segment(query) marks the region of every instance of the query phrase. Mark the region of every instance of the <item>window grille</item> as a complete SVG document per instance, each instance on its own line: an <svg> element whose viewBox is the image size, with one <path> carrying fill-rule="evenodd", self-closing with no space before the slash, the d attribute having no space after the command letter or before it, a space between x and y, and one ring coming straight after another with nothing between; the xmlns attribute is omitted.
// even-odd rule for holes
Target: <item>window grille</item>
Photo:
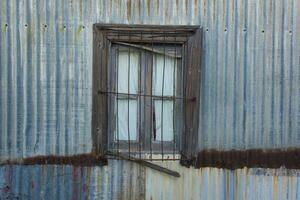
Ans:
<svg viewBox="0 0 300 200"><path fill-rule="evenodd" d="M188 148L193 145L197 129L195 125L196 121L195 117L198 112L194 112L191 108L197 111L198 107L194 102L199 103L199 69L200 60L186 54L190 53L199 57L195 52L193 45L189 39L197 32L197 27L173 27L167 26L158 28L153 26L121 26L95 25L94 30L94 54L93 89L94 93L93 104L93 130L94 150L99 153L113 155L125 155L131 158L147 160L180 160L179 153L185 154L189 153ZM192 121L190 127L187 121ZM188 114L186 109L190 109Z"/></svg>

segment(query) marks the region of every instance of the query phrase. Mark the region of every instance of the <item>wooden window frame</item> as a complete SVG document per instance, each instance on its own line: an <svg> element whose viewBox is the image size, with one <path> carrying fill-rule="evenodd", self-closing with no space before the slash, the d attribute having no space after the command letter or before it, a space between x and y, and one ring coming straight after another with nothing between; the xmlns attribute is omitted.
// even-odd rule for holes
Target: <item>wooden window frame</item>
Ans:
<svg viewBox="0 0 300 200"><path fill-rule="evenodd" d="M202 50L202 29L197 26L177 26L155 25L135 25L113 24L94 24L93 29L93 89L92 94L93 98L92 109L92 130L93 152L104 156L108 150L108 117L109 113L108 104L108 96L101 91L108 91L108 75L111 57L110 55L112 44L116 42L135 43L177 44L179 44L183 50L182 61L184 70L183 77L184 88L183 93L184 97L183 128L180 147L181 154L186 158L195 157L198 143L199 112L200 98L200 82Z"/></svg>

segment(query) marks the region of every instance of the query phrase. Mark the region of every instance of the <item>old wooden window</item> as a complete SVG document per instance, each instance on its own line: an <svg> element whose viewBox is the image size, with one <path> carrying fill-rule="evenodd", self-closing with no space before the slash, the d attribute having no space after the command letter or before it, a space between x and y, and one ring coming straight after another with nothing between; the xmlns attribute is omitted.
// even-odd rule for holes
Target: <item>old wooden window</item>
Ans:
<svg viewBox="0 0 300 200"><path fill-rule="evenodd" d="M180 152L186 157L192 156L197 144L198 126L199 95L201 50L201 38L200 29L195 26L158 26L126 25L116 25L94 24L93 81L93 109L92 132L95 152L103 154L108 152L127 153L131 156L146 159L154 159L159 155L161 159L177 159L176 155Z"/></svg>

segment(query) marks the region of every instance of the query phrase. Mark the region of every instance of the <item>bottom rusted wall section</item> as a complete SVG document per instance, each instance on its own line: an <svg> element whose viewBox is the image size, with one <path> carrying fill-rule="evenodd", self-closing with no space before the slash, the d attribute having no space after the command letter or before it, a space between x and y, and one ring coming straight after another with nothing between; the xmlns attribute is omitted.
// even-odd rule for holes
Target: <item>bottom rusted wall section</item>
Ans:
<svg viewBox="0 0 300 200"><path fill-rule="evenodd" d="M58 156L54 155L40 156L30 157L21 159L17 159L4 161L1 162L1 165L12 165L16 164L29 165L63 165L84 166L102 166L107 164L107 159L104 157L99 156L95 154L77 154L79 155L65 156Z"/></svg>
<svg viewBox="0 0 300 200"><path fill-rule="evenodd" d="M281 149L263 150L259 149L243 150L218 151L216 150L207 150L199 152L197 156L192 159L188 160L183 159L179 162L183 165L188 167L193 166L196 168L208 167L212 167L228 169L235 169L247 167L248 168L277 168L284 167L288 169L300 169L300 148L294 149Z"/></svg>

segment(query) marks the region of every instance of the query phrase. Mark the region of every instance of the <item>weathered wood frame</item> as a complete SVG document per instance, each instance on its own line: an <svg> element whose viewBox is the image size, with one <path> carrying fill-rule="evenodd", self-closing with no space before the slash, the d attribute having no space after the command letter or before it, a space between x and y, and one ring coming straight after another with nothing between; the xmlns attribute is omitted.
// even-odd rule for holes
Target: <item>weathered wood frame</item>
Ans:
<svg viewBox="0 0 300 200"><path fill-rule="evenodd" d="M182 45L183 50L182 54L183 72L184 113L183 114L184 124L181 143L181 152L186 159L196 155L198 136L199 116L200 94L200 82L202 47L202 29L197 26L169 26L147 25L132 25L110 24L94 24L93 29L93 84L92 125L93 152L104 155L108 149L108 95L100 91L107 91L108 83L108 71L110 59L110 54L112 42L148 43L169 44L178 44Z"/></svg>

